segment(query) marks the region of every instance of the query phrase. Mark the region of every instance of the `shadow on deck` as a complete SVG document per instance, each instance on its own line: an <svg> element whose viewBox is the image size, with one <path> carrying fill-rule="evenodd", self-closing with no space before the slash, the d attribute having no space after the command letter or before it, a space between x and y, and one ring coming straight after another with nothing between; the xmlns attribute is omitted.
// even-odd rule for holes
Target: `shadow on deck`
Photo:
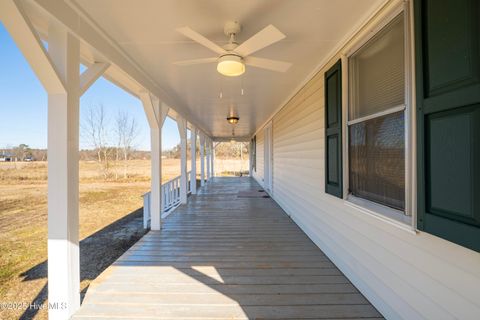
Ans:
<svg viewBox="0 0 480 320"><path fill-rule="evenodd" d="M150 232L124 254L91 284L82 306L73 319L233 319L340 318L345 319L364 318L382 318L377 311L319 249L309 239L273 200L269 198L252 178L215 178L199 191L198 195L191 197L187 205L180 206L177 211L166 219L161 232Z"/></svg>

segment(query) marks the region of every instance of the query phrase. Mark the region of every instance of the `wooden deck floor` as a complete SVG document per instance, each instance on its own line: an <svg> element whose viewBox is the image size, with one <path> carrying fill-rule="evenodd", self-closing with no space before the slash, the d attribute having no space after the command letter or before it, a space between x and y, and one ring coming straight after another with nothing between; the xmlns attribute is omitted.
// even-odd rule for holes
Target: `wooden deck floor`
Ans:
<svg viewBox="0 0 480 320"><path fill-rule="evenodd" d="M382 318L376 310L318 248L308 238L272 199L263 197L258 184L249 178L216 178L199 191L199 195L190 197L187 205L181 206L166 219L161 232L150 232L129 250L92 283L81 308L73 319L294 319L335 319Z"/></svg>

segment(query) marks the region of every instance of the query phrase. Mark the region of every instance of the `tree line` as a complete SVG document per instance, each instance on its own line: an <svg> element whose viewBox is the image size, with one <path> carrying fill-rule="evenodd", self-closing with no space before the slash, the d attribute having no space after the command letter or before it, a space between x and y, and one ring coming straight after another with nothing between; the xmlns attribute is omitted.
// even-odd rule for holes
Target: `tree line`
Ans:
<svg viewBox="0 0 480 320"><path fill-rule="evenodd" d="M125 111L120 111L112 117L106 112L102 103L88 107L80 123L80 137L91 148L80 150L79 155L80 160L96 161L104 179L119 178L118 170L111 170L115 167L123 166L123 179L128 177L129 159L150 159L150 152L137 150L137 140L139 133L139 125L131 114ZM21 144L16 147L11 147L0 150L0 154L11 154L19 161L46 161L48 157L46 149L34 149L25 144ZM245 159L248 155L248 144L240 142L223 142L216 145L215 154L218 159ZM162 157L178 159L181 157L180 143L172 148L162 152ZM191 158L190 139L187 139L187 158ZM200 145L197 138L197 159L200 152Z"/></svg>
<svg viewBox="0 0 480 320"><path fill-rule="evenodd" d="M248 147L248 143L242 142L219 142L215 147L215 156L219 159L236 159L247 158L249 153ZM177 144L170 149L162 152L162 155L167 158L179 159L181 156L181 145ZM191 148L191 141L189 138L187 141L187 158L190 158ZM198 159L200 152L200 144L197 138L196 147L196 154Z"/></svg>

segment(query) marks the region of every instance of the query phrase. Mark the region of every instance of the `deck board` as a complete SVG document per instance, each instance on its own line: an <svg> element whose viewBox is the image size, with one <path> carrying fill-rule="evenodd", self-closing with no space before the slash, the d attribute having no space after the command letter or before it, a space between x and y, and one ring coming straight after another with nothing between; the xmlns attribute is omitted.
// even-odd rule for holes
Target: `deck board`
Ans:
<svg viewBox="0 0 480 320"><path fill-rule="evenodd" d="M321 251L308 238L272 199L261 197L260 186L250 178L215 178L199 191L198 195L190 197L187 205L182 205L166 219L161 232L151 231L133 246L91 284L81 308L73 319L361 319L377 319L382 317L377 311Z"/></svg>

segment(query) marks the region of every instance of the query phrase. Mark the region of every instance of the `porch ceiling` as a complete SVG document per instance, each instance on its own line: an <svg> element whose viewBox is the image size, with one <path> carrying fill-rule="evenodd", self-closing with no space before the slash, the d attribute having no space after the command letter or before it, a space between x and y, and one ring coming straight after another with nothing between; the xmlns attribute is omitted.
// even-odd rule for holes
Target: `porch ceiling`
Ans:
<svg viewBox="0 0 480 320"><path fill-rule="evenodd" d="M383 0L241 0L165 0L161 1L99 0L70 0L66 2L99 28L130 57L164 90L177 101L185 106L192 120L211 132L213 137L230 137L232 128L224 119L232 109L241 117L236 129L236 136L249 136L293 93L302 82L336 47L350 33L384 2ZM177 33L174 29L187 25L218 44L225 44L227 39L223 33L223 27L226 20L239 20L244 28L237 39L242 42L269 24L273 24L286 34L287 38L258 52L255 56L292 62L293 66L284 74L248 67L243 77L227 78L217 73L215 64L200 65L184 67L173 65L174 61L216 56L209 50ZM240 94L243 85L245 95ZM223 91L223 98L218 97Z"/></svg>

